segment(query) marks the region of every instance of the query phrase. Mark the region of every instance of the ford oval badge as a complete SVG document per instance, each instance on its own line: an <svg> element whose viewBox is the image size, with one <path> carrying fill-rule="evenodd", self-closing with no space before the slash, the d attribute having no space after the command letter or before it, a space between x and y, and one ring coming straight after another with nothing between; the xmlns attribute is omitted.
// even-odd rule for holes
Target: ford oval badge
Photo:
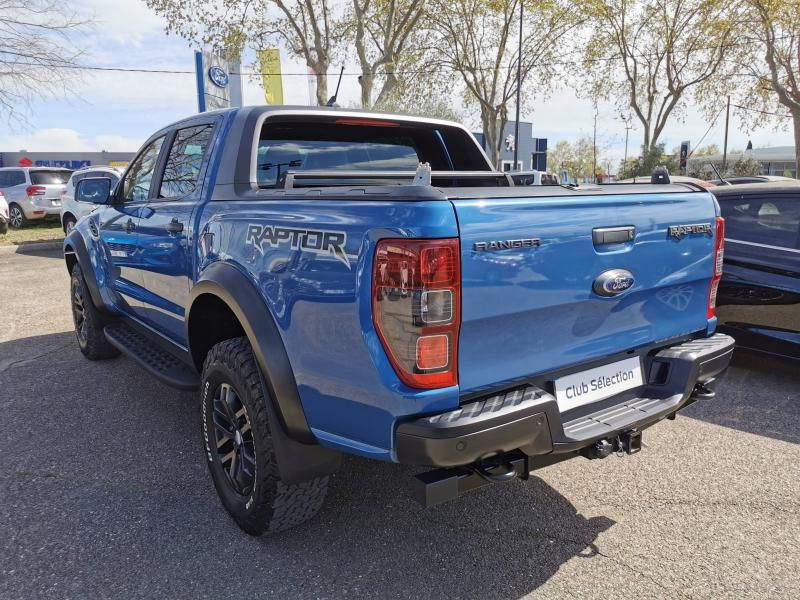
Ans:
<svg viewBox="0 0 800 600"><path fill-rule="evenodd" d="M208 69L208 76L210 81L216 86L222 88L226 87L229 83L229 79L228 75L225 70L218 66L213 66Z"/></svg>
<svg viewBox="0 0 800 600"><path fill-rule="evenodd" d="M593 288L594 292L603 297L612 297L621 294L634 286L634 279L633 275L630 271L623 269L611 269L600 274L595 280L593 284Z"/></svg>

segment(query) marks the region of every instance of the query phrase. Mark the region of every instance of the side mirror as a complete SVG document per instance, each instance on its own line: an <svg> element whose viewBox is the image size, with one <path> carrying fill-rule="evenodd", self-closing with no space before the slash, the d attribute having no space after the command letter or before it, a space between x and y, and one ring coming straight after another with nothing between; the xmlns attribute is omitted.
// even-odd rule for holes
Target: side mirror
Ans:
<svg viewBox="0 0 800 600"><path fill-rule="evenodd" d="M81 202L104 205L109 203L111 195L111 179L103 177L86 178L78 182L75 193L75 197L77 201Z"/></svg>

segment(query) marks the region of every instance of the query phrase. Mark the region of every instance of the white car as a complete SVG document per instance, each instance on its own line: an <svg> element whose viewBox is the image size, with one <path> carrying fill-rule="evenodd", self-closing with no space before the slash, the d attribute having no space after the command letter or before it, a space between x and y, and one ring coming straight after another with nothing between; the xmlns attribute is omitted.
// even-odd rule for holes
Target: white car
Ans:
<svg viewBox="0 0 800 600"><path fill-rule="evenodd" d="M0 191L0 234L4 234L8 232L9 214L9 206L2 191Z"/></svg>
<svg viewBox="0 0 800 600"><path fill-rule="evenodd" d="M80 218L93 211L98 205L91 203L77 201L74 196L76 186L79 181L86 178L96 178L100 177L110 179L112 190L120 178L122 170L115 167L105 166L92 166L76 170L69 179L64 190L61 194L61 222L65 233L69 233Z"/></svg>
<svg viewBox="0 0 800 600"><path fill-rule="evenodd" d="M560 183L558 175L557 174L544 171L530 170L532 171L511 171L506 173L511 176L516 186L525 185L559 185Z"/></svg>

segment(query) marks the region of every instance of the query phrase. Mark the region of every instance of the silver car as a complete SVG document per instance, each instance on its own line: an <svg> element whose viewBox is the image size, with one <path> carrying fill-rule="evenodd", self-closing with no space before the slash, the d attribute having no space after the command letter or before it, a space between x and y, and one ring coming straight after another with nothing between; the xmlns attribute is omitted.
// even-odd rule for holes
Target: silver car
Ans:
<svg viewBox="0 0 800 600"><path fill-rule="evenodd" d="M72 171L68 169L41 167L6 167L0 169L0 189L4 194L9 207L9 224L14 228L22 227L31 221L51 217L60 218L61 202L61 193L64 189Z"/></svg>
<svg viewBox="0 0 800 600"><path fill-rule="evenodd" d="M61 221L65 233L69 233L79 219L97 208L96 204L77 201L74 195L78 182L85 178L95 178L102 177L110 179L112 190L120 178L122 170L116 167L106 166L90 166L74 171L61 195Z"/></svg>

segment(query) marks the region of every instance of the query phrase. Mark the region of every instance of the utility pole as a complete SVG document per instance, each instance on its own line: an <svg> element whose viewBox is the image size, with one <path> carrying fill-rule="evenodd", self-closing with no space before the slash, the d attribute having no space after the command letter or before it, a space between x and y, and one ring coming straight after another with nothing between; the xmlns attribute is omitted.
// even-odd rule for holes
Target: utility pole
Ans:
<svg viewBox="0 0 800 600"><path fill-rule="evenodd" d="M723 177L726 171L727 161L728 135L729 127L730 105L730 96L728 96L727 99L726 117L725 124L724 147L723 152L722 173Z"/></svg>
<svg viewBox="0 0 800 600"><path fill-rule="evenodd" d="M594 117L593 136L593 163L592 182L596 184L597 178L597 149L596 145L597 131L597 122L598 110L596 102L595 105Z"/></svg>
<svg viewBox="0 0 800 600"><path fill-rule="evenodd" d="M518 160L519 136L520 105L521 89L521 68L523 44L523 13L524 1L520 0L519 36L518 45L517 85L516 96L516 114L514 134L514 144L513 165L512 170L517 170Z"/></svg>
<svg viewBox="0 0 800 600"><path fill-rule="evenodd" d="M621 113L619 117L623 122L625 126L626 133L625 138L625 147L623 163L623 168L626 168L628 156L629 133L632 128L631 121L632 120L631 115L625 116Z"/></svg>

